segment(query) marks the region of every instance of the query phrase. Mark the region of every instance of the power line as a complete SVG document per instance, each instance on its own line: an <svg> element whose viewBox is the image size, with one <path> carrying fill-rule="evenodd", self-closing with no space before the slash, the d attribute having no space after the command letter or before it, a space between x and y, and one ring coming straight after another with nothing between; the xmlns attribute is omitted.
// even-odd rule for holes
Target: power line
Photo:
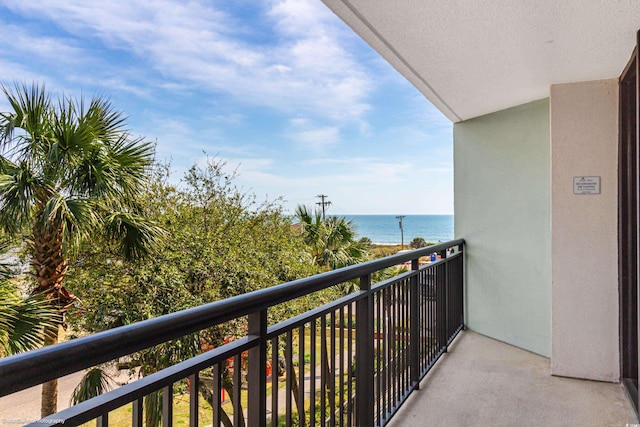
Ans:
<svg viewBox="0 0 640 427"><path fill-rule="evenodd" d="M331 204L331 202L327 200L326 202L325 199L328 198L328 196L323 194L319 194L321 195L317 195L316 197L321 199L321 202L317 202L316 204L321 206L322 208L322 217L323 223L325 220L325 206L330 206Z"/></svg>

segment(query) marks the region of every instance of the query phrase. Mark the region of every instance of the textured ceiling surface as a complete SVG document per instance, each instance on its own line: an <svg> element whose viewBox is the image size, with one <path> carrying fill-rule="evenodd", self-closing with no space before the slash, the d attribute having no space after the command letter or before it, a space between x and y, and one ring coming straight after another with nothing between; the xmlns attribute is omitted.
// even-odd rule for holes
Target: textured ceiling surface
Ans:
<svg viewBox="0 0 640 427"><path fill-rule="evenodd" d="M408 79L437 107L452 121L457 122L549 96L549 86L553 84L613 78L619 77L633 50L640 25L640 0L343 0L323 0L330 8Z"/></svg>

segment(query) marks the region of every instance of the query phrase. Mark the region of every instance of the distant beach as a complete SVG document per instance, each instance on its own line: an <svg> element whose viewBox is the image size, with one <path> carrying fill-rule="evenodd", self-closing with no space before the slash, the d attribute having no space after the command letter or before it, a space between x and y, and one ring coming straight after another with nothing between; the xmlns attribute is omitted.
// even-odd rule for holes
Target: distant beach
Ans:
<svg viewBox="0 0 640 427"><path fill-rule="evenodd" d="M415 237L422 237L428 242L435 242L452 240L454 236L454 215L406 215L403 219L404 239L404 243L409 244ZM398 219L396 219L396 215L338 215L352 221L355 227L358 238L366 237L371 239L372 243L384 245L399 245L401 242L401 236Z"/></svg>

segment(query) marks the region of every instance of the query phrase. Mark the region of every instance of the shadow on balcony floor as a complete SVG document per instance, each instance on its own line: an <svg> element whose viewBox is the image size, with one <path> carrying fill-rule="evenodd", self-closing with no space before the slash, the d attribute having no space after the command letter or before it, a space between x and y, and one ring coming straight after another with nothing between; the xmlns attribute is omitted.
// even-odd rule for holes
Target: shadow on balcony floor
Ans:
<svg viewBox="0 0 640 427"><path fill-rule="evenodd" d="M432 370L421 385L421 390L414 392L388 426L404 427L434 425L451 426L621 426L638 422L620 384L607 383L550 376L549 359L466 330L454 342L449 351Z"/></svg>

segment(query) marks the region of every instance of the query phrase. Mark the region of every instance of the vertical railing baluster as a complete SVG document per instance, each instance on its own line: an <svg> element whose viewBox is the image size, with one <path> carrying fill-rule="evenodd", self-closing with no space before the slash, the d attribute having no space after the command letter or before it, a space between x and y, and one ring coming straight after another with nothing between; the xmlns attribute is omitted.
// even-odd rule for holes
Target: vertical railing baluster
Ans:
<svg viewBox="0 0 640 427"><path fill-rule="evenodd" d="M411 379L411 358L412 360L411 352L413 348L411 344L411 324L416 322L412 322L411 313L411 279L409 279L405 285L404 290L404 308L406 320L405 328L405 356L404 360L405 366L405 396L407 391L412 389L413 385ZM416 348L419 341L416 340Z"/></svg>
<svg viewBox="0 0 640 427"><path fill-rule="evenodd" d="M353 391L352 387L353 357L353 320L352 305L350 302L347 307L348 325L347 335L348 349L347 354L348 368L348 381L347 392L348 396L347 403L347 426L351 427L353 424L353 404L352 397Z"/></svg>
<svg viewBox="0 0 640 427"><path fill-rule="evenodd" d="M465 265L464 260L465 258L464 245L460 243L459 249L460 253L458 263L459 264L458 271L459 278L458 276L459 295L458 297L460 313L459 316L459 321L462 327L464 327L464 312L465 314L464 305L464 277Z"/></svg>
<svg viewBox="0 0 640 427"><path fill-rule="evenodd" d="M403 400L409 388L410 384L410 350L411 350L409 338L410 318L409 292L410 284L409 286L410 280L402 282L402 294L403 292L402 300L403 322L403 331L402 335L403 339L402 347L403 351L403 367L402 372L403 380L402 382Z"/></svg>
<svg viewBox="0 0 640 427"><path fill-rule="evenodd" d="M344 380L344 321L344 307L341 307L339 313L339 348L339 416L339 425L342 426L344 425Z"/></svg>
<svg viewBox="0 0 640 427"><path fill-rule="evenodd" d="M317 371L316 360L316 338L317 320L315 317L310 323L310 379L309 383L310 395L309 402L310 400L310 425L316 425L316 375Z"/></svg>
<svg viewBox="0 0 640 427"><path fill-rule="evenodd" d="M373 354L373 301L371 289L371 275L365 275L360 278L360 290L366 292L366 297L359 300L356 305L357 330L356 341L356 425L361 426L372 426L374 422L374 396L373 377L374 373Z"/></svg>
<svg viewBox="0 0 640 427"><path fill-rule="evenodd" d="M409 309L408 300L409 280L403 280L401 287L402 315L403 319L402 324L402 346L401 344L402 352L402 398L399 400L402 401L408 388L409 380L409 350L410 352L409 344Z"/></svg>
<svg viewBox="0 0 640 427"><path fill-rule="evenodd" d="M293 381L293 364L292 360L293 354L292 330L288 330L286 335L285 352L286 376L286 400L285 398L286 406L286 426L289 427L293 426L292 405Z"/></svg>
<svg viewBox="0 0 640 427"><path fill-rule="evenodd" d="M385 354L384 363L384 368L383 387L385 391L386 399L384 418L386 419L392 405L391 396L392 395L391 391L391 355L390 334L391 300L390 287L386 287L383 291L385 318L383 324L383 353Z"/></svg>
<svg viewBox="0 0 640 427"><path fill-rule="evenodd" d="M439 291L437 267L431 267L430 282L432 291L432 298L430 310L431 310L430 319L431 327L430 338L430 366L432 366L436 354L439 350L438 337L437 314L437 310L439 298Z"/></svg>
<svg viewBox="0 0 640 427"><path fill-rule="evenodd" d="M143 397L132 402L132 427L142 427L143 423Z"/></svg>
<svg viewBox="0 0 640 427"><path fill-rule="evenodd" d="M272 395L271 393L272 405L271 413L272 421L272 427L279 427L279 408L278 404L279 386L279 341L278 336L271 339L272 357Z"/></svg>
<svg viewBox="0 0 640 427"><path fill-rule="evenodd" d="M199 409L199 373L195 373L189 377L190 384L189 403L190 401L189 409L190 407L189 426L192 427L198 427Z"/></svg>
<svg viewBox="0 0 640 427"><path fill-rule="evenodd" d="M410 379L410 363L409 358L410 354L409 331L409 319L410 309L408 297L410 279L402 281L401 293L402 291L402 309L403 317L402 340L402 366L403 364L402 373L402 401L409 387Z"/></svg>
<svg viewBox="0 0 640 427"><path fill-rule="evenodd" d="M169 385L162 389L162 427L172 427L173 423L173 386Z"/></svg>
<svg viewBox="0 0 640 427"><path fill-rule="evenodd" d="M327 320L326 315L322 315L320 324L321 332L321 365L320 369L321 373L320 400L321 425L326 426L326 386L328 370L327 368L328 364L327 342L326 335L326 322Z"/></svg>
<svg viewBox="0 0 640 427"><path fill-rule="evenodd" d="M425 370L425 363L427 356L426 338L427 336L426 330L427 324L427 319L426 310L428 306L427 293L427 289L425 285L425 271L424 269L420 271L419 291L420 293L420 335L421 344L420 355L420 375L421 377Z"/></svg>
<svg viewBox="0 0 640 427"><path fill-rule="evenodd" d="M438 312L437 316L439 343L439 353L447 352L446 335L446 272L444 264L440 264L437 266L438 270L438 277L439 297L437 307Z"/></svg>
<svg viewBox="0 0 640 427"><path fill-rule="evenodd" d="M383 292L378 292L373 295L374 301L374 306L376 315L374 321L374 351L376 356L374 362L374 371L376 391L374 395L375 399L374 420L377 424L381 424L380 420L383 415L384 405L383 396L384 391L382 387L382 380L384 369L384 364L382 363L381 350L381 343L383 339L382 330L382 323L384 322L383 311L384 304L383 297Z"/></svg>
<svg viewBox="0 0 640 427"><path fill-rule="evenodd" d="M257 345L249 349L248 354L248 370L247 377L248 399L248 426L266 427L266 385L267 341L266 337L267 329L267 310L261 310L253 313L248 316L248 330L249 336L258 336L259 340Z"/></svg>
<svg viewBox="0 0 640 427"><path fill-rule="evenodd" d="M234 410L233 423L234 426L240 426L244 425L244 416L241 403L242 377L242 354L236 354L233 358L233 364L234 368L233 377L233 394L232 398Z"/></svg>
<svg viewBox="0 0 640 427"><path fill-rule="evenodd" d="M108 427L109 421L109 417L108 413L104 413L103 415L99 416L96 420L96 427Z"/></svg>
<svg viewBox="0 0 640 427"><path fill-rule="evenodd" d="M330 320L331 324L330 329L330 366L331 366L329 378L329 397L330 417L329 426L334 427L336 423L336 418L335 414L336 408L336 340L335 328L336 322L335 310L332 310L330 314Z"/></svg>
<svg viewBox="0 0 640 427"><path fill-rule="evenodd" d="M400 316L399 303L399 286L396 282L392 287L392 295L393 301L392 305L393 313L392 317L393 321L392 329L393 345L393 359L394 359L392 371L393 377L393 387L394 391L393 396L393 407L397 406L400 388L399 383L400 379L399 370L400 369L399 362L399 352L398 329Z"/></svg>
<svg viewBox="0 0 640 427"><path fill-rule="evenodd" d="M305 398L304 394L305 386L304 388L305 367L305 338L304 325L301 325L298 329L298 367L298 425L301 427L305 427Z"/></svg>
<svg viewBox="0 0 640 427"><path fill-rule="evenodd" d="M213 373L212 396L212 408L213 416L212 423L213 427L220 427L222 420L222 390L223 388L221 382L221 363L218 363L213 366Z"/></svg>
<svg viewBox="0 0 640 427"><path fill-rule="evenodd" d="M445 310L444 317L444 332L445 330L444 352L448 352L449 326L449 273L449 267L447 259L447 250L445 249L440 252L441 259L446 261L443 264L444 273L443 271L444 279L444 302L445 300L444 309Z"/></svg>
<svg viewBox="0 0 640 427"><path fill-rule="evenodd" d="M431 352L431 344L432 326L431 322L432 300L431 273L431 269L432 268L428 267L424 270L425 274L424 278L426 286L426 315L425 313L426 319L425 318L426 328L425 335L426 343L426 369L429 369L430 364Z"/></svg>

